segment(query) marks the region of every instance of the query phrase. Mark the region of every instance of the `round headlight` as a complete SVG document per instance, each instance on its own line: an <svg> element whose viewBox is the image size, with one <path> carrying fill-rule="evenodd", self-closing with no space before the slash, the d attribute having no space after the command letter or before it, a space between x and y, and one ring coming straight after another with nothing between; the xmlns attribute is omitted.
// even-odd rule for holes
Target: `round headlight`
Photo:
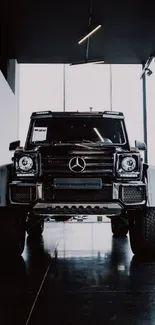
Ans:
<svg viewBox="0 0 155 325"><path fill-rule="evenodd" d="M20 158L19 163L19 168L24 171L29 171L33 166L33 162L32 158L27 156L22 156L24 157Z"/></svg>
<svg viewBox="0 0 155 325"><path fill-rule="evenodd" d="M127 157L123 159L121 163L121 165L124 171L129 172L133 171L135 169L136 165L136 160L132 157Z"/></svg>

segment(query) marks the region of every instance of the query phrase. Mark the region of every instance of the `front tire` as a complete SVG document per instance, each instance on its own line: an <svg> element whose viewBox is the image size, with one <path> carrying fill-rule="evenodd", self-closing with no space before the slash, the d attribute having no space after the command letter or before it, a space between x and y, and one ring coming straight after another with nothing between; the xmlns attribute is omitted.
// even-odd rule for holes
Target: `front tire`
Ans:
<svg viewBox="0 0 155 325"><path fill-rule="evenodd" d="M134 254L141 257L148 256L155 256L155 208L151 207L146 207L146 208L137 213L136 211L132 212L131 219L130 228L129 226L130 243L133 254Z"/></svg>
<svg viewBox="0 0 155 325"><path fill-rule="evenodd" d="M111 220L111 229L114 236L115 237L125 237L127 235L128 231L128 227L127 220L122 218L121 220L121 216L119 217L115 217L112 219Z"/></svg>
<svg viewBox="0 0 155 325"><path fill-rule="evenodd" d="M28 220L26 224L26 230L28 235L32 237L40 237L42 234L44 230L44 219L40 218L42 217L30 215L28 218Z"/></svg>

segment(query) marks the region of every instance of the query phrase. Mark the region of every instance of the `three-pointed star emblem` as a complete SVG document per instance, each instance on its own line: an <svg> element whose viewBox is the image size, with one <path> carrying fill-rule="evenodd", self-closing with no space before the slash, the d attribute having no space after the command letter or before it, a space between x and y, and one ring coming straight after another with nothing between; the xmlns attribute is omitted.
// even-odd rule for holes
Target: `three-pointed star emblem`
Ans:
<svg viewBox="0 0 155 325"><path fill-rule="evenodd" d="M84 171L85 167L86 167L86 163L84 159L80 157L76 157L72 158L69 162L69 167L72 172L79 172L79 173Z"/></svg>

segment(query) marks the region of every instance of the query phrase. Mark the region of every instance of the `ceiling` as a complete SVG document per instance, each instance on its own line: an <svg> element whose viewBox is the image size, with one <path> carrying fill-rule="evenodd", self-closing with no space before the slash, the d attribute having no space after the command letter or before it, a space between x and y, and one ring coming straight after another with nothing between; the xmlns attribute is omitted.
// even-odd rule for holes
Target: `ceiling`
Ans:
<svg viewBox="0 0 155 325"><path fill-rule="evenodd" d="M3 48L9 57L13 57L17 59L19 63L72 63L85 61L87 41L79 45L77 41L87 34L89 24L90 0L53 0L49 1L45 0L36 0L18 1L5 1L5 3L1 8L1 15ZM114 0L94 0L92 15L92 28L97 26L98 24L102 24L102 28L97 31L90 39L88 60L104 60L108 64L133 64L142 63L146 61L151 53L155 48L155 18L154 1L152 0L142 3L135 0L126 1Z"/></svg>

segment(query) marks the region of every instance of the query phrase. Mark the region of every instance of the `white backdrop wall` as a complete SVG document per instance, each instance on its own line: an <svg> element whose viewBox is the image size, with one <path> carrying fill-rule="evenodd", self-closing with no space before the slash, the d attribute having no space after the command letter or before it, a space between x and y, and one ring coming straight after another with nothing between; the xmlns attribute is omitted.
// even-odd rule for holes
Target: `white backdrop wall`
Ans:
<svg viewBox="0 0 155 325"><path fill-rule="evenodd" d="M0 72L0 153L1 151L0 160L0 165L2 165L11 162L12 152L9 151L9 144L10 142L18 140L18 113L19 115L18 106L18 101L15 95L8 84L1 71Z"/></svg>
<svg viewBox="0 0 155 325"><path fill-rule="evenodd" d="M61 64L56 65L52 64L39 64L31 65L21 64L20 67L20 84L19 103L20 107L19 118L19 132L21 144L24 145L32 112L35 112L44 110L63 111L63 65Z"/></svg>
<svg viewBox="0 0 155 325"><path fill-rule="evenodd" d="M130 143L133 147L135 140L143 141L143 107L142 86L142 82L140 78L141 73L142 69L141 65L112 65L112 78L113 82L112 93L112 102L113 110L124 112L126 124L129 136Z"/></svg>
<svg viewBox="0 0 155 325"><path fill-rule="evenodd" d="M110 80L109 65L99 64L83 64L85 65L70 66L66 64L66 97L65 95L66 103L66 111L77 111L75 110L84 111L88 111L91 106L94 111L101 111L110 109Z"/></svg>
<svg viewBox="0 0 155 325"><path fill-rule="evenodd" d="M20 136L22 143L24 143L28 127L30 116L33 111L46 110L63 110L64 95L63 80L63 65L58 65L20 65ZM87 111L91 107L95 110L110 110L110 66L105 64L88 64L86 65L82 65L72 66L66 65L65 70L65 111ZM112 65L112 109L123 112L126 118L126 122L131 145L133 146L135 139L143 140L143 115L142 92L142 82L140 79L141 69L142 69L141 65Z"/></svg>

